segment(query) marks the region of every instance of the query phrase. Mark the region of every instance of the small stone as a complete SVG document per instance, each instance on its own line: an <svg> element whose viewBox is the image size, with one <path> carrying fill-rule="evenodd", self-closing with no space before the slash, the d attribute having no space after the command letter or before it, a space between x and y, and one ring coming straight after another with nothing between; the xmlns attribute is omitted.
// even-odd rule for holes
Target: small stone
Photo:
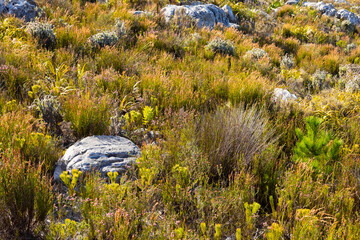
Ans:
<svg viewBox="0 0 360 240"><path fill-rule="evenodd" d="M285 5L297 5L299 2L299 0L290 0L286 2Z"/></svg>
<svg viewBox="0 0 360 240"><path fill-rule="evenodd" d="M286 103L297 100L298 98L295 94L291 94L288 90L280 88L275 88L274 91L273 96L273 100L278 103Z"/></svg>

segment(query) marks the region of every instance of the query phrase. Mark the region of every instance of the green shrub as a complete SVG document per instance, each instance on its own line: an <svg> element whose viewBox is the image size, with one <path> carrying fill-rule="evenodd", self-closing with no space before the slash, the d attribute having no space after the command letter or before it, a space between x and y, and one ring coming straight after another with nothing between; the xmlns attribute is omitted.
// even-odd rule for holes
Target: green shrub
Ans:
<svg viewBox="0 0 360 240"><path fill-rule="evenodd" d="M317 171L322 171L328 174L331 173L334 166L332 164L336 162L339 158L340 149L342 145L342 141L334 137L332 133L320 129L323 120L312 116L307 118L306 119L306 130L307 128L306 136L300 129L296 129L296 133L299 139L299 140L294 149L294 158L298 161L309 162L313 168Z"/></svg>

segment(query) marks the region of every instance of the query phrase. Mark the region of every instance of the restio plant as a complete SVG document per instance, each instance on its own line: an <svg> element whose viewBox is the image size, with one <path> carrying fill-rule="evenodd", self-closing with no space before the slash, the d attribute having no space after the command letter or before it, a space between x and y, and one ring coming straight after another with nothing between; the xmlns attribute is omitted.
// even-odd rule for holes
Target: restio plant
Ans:
<svg viewBox="0 0 360 240"><path fill-rule="evenodd" d="M23 159L18 151L4 153L1 155L0 178L0 234L2 238L14 239L19 236L31 238L35 238L42 235L46 226L45 221L53 206L52 188L50 184L50 180L41 176L41 168L28 163Z"/></svg>
<svg viewBox="0 0 360 240"><path fill-rule="evenodd" d="M245 165L250 166L253 162L257 155L262 154L270 144L274 143L276 136L274 136L275 129L270 127L269 122L263 114L254 107L246 109L239 107L240 108L218 109L215 113L203 115L198 125L196 132L199 148L206 154L210 164L213 176L228 178L233 171L241 165Z"/></svg>

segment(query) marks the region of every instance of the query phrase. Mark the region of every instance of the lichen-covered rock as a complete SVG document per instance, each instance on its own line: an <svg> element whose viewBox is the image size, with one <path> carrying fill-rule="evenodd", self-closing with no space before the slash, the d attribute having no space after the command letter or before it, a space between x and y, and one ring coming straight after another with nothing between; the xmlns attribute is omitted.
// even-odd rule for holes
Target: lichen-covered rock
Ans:
<svg viewBox="0 0 360 240"><path fill-rule="evenodd" d="M6 13L10 15L13 15L18 18L24 19L28 22L31 21L40 14L40 9L34 0L11 0L7 2L5 6L4 13Z"/></svg>
<svg viewBox="0 0 360 240"><path fill-rule="evenodd" d="M277 103L288 103L297 100L298 98L295 94L291 94L288 90L280 88L275 88L274 90L273 97L273 101Z"/></svg>
<svg viewBox="0 0 360 240"><path fill-rule="evenodd" d="M54 175L54 179L59 182L60 178L60 175L63 171L68 170L77 169L83 172L99 171L104 178L108 172L117 172L121 174L126 172L128 166L135 164L136 158L140 156L141 153L139 148L131 141L125 138L117 136L106 136L95 136L87 137L77 142L69 148L67 150L62 158L58 162Z"/></svg>
<svg viewBox="0 0 360 240"><path fill-rule="evenodd" d="M168 5L161 10L161 12L165 18L166 21L169 22L175 18L176 16L180 17L185 16L189 17L195 22L197 26L201 28L203 27L207 27L211 29L215 27L215 26L219 24L225 27L233 27L237 25L230 24L230 21L228 15L224 10L213 4L207 4L195 3L191 5L176 6L178 5Z"/></svg>

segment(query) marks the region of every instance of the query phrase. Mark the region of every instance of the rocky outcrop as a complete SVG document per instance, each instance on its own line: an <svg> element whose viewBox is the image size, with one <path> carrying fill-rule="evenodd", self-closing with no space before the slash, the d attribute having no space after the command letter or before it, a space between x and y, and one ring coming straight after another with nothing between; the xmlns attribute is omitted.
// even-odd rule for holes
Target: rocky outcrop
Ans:
<svg viewBox="0 0 360 240"><path fill-rule="evenodd" d="M178 5L168 5L161 10L161 12L165 18L166 21L169 22L175 18L181 19L184 17L190 17L196 24L199 28L207 27L211 29L217 25L221 25L224 27L237 27L238 25L233 23L236 19L230 7L228 6L224 6L227 10L222 9L217 6L212 4L207 4L195 3L191 5L176 6Z"/></svg>
<svg viewBox="0 0 360 240"><path fill-rule="evenodd" d="M274 90L273 97L273 101L277 103L287 103L292 102L298 99L299 98L295 95L290 93L288 90L280 88L275 88Z"/></svg>
<svg viewBox="0 0 360 240"><path fill-rule="evenodd" d="M131 141L125 138L117 136L90 136L92 137L87 137L77 142L69 148L66 151L63 157L58 161L54 175L54 179L59 182L60 178L60 174L65 170L69 171L73 169L77 169L83 172L99 171L104 178L108 172L115 172L122 173L126 172L128 166L135 164L136 158L140 156L140 149Z"/></svg>
<svg viewBox="0 0 360 240"><path fill-rule="evenodd" d="M334 5L330 3L318 2L304 2L303 5L305 7L310 7L317 10L318 11L322 14L331 17L335 17L342 20L348 20L351 24L355 25L359 25L360 23L360 18L356 14L345 9L343 9L337 10Z"/></svg>
<svg viewBox="0 0 360 240"><path fill-rule="evenodd" d="M4 0L0 0L0 14L3 13L10 15L14 15L15 17L23 19L28 22L32 20L40 14L40 10L37 4L32 0L11 0L5 3L4 4Z"/></svg>

